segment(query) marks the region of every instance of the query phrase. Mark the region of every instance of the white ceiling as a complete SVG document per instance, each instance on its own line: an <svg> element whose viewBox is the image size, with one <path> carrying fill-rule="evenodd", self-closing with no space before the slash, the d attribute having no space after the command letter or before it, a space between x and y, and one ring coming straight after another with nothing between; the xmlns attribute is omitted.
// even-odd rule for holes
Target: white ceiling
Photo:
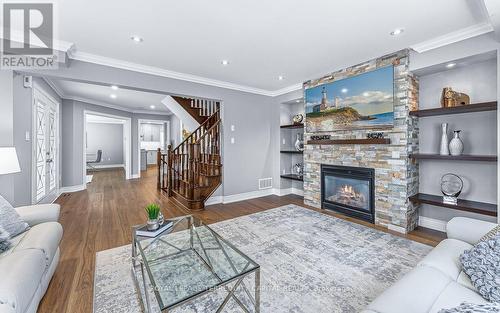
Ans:
<svg viewBox="0 0 500 313"><path fill-rule="evenodd" d="M76 0L66 1L58 0L59 39L76 44L75 58L100 63L116 64L131 68L141 68L137 64L149 67L150 72L170 71L197 76L186 78L201 82L205 78L221 82L227 82L264 91L273 91L297 85L308 79L316 78L337 69L431 40L452 33L490 32L487 13L482 0L317 0L257 0L253 1L229 0L210 1L192 0L175 1L155 0L140 2L133 0ZM393 29L401 27L406 30L402 35L395 37L388 35ZM145 40L141 43L135 43L130 39L131 35L139 35ZM221 66L222 59L230 60L228 66ZM278 75L283 75L286 79L278 80Z"/></svg>
<svg viewBox="0 0 500 313"><path fill-rule="evenodd" d="M118 90L114 90L109 86L104 86L87 83L64 80L57 80L53 79L48 81L64 98L78 100L109 107L137 113L164 114L172 114L161 101L166 97L165 95L140 91L119 88ZM117 95L115 99L110 98L111 94ZM151 109L152 104L155 108Z"/></svg>

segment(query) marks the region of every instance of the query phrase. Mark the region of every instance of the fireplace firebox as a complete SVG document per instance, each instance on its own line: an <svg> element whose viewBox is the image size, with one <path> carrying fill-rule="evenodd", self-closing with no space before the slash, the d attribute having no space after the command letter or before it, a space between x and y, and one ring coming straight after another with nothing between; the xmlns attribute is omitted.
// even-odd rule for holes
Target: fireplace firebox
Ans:
<svg viewBox="0 0 500 313"><path fill-rule="evenodd" d="M374 223L374 181L375 173L374 169L368 168L337 166L323 164L321 167L321 196L322 208L337 211L344 214Z"/></svg>

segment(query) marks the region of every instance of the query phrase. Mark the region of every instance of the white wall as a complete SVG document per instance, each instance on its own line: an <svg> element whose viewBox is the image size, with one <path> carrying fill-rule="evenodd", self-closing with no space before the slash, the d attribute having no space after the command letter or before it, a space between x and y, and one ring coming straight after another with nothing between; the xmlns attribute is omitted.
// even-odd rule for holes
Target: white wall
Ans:
<svg viewBox="0 0 500 313"><path fill-rule="evenodd" d="M1 70L0 73L0 141L0 147L14 146L13 137L13 122L14 118L13 103L13 72L9 70ZM10 174L8 175L0 175L0 193L7 201L14 202L14 186L13 182L15 176L20 174Z"/></svg>

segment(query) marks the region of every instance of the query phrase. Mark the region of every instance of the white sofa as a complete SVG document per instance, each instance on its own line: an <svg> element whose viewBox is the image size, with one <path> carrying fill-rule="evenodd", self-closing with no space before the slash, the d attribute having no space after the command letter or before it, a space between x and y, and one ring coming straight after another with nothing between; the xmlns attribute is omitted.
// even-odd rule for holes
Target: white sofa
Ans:
<svg viewBox="0 0 500 313"><path fill-rule="evenodd" d="M27 231L13 238L13 247L0 255L0 313L35 313L53 275L59 260L59 245L63 232L62 227L58 222L60 207L56 204L47 204L15 208L21 218L29 224L31 228Z"/></svg>
<svg viewBox="0 0 500 313"><path fill-rule="evenodd" d="M462 271L459 258L463 251L470 249L483 236L496 226L497 224L461 217L455 217L447 223L447 238L440 243L411 271L375 299L363 313L435 313L444 308L453 308L464 302L482 304L487 302L481 295L477 293L468 276Z"/></svg>

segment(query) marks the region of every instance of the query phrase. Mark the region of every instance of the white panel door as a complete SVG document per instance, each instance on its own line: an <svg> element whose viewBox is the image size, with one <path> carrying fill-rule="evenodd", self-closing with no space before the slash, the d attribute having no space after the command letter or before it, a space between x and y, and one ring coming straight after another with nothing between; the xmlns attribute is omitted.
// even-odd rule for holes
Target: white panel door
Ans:
<svg viewBox="0 0 500 313"><path fill-rule="evenodd" d="M34 123L36 127L33 140L34 146L34 169L33 186L34 193L33 202L36 203L53 201L57 195L58 189L57 181L58 177L58 117L57 102L47 96L42 92L35 88L33 93L34 97L34 114L35 118Z"/></svg>

